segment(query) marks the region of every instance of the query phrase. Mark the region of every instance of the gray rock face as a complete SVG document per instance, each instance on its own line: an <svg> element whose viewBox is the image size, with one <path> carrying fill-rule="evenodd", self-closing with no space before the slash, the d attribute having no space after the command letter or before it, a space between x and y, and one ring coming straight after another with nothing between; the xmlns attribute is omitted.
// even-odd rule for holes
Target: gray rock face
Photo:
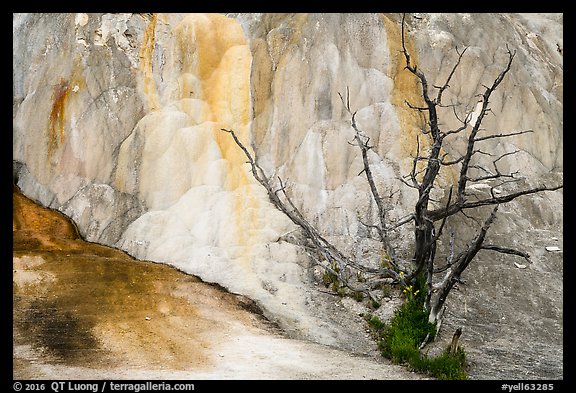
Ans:
<svg viewBox="0 0 576 393"><path fill-rule="evenodd" d="M373 345L360 331L361 321L350 313L338 319L314 286L310 262L302 249L282 240L294 235L295 226L268 202L265 192L251 177L245 159L223 128L232 128L257 155L261 165L273 179L278 175L287 182L293 199L319 230L349 253L363 252L355 237L369 243L366 229L357 220L370 221L375 217L357 148L348 144L354 133L338 93L349 96L359 127L371 137L373 170L384 195L390 195L390 219L400 218L412 209L417 195L397 179L409 171L423 119L404 102L419 103L420 88L400 57L400 14L13 14L13 147L15 179L25 194L72 217L86 239L118 247L139 258L168 263L257 300L268 314L295 336L360 352ZM490 84L505 64L506 45L517 53L511 70L490 102L493 115L485 121L486 133L515 132L530 129L534 132L508 138L485 140L482 150L497 155L519 150L498 168L503 172L517 172L533 185L561 181L563 169L563 23L561 14L419 14L408 22L408 49L433 84L443 84L460 49L469 47L442 101L460 105L444 108L441 114L446 129L458 127L458 117L474 109L483 84ZM562 378L562 255L541 250L562 241L562 191L518 199L504 208L489 235L502 246L523 247L535 256L525 270L514 267L515 258L483 253L467 274L468 281L450 302L445 335L460 322L471 331L462 340L479 362L470 371L476 378L516 378L520 369L523 378ZM465 146L465 137L454 137L445 145L448 157L459 157ZM464 242L471 223L459 217L450 223ZM407 227L398 239L399 247L409 247L411 233ZM546 344L547 351L522 347L526 342ZM492 157L478 154L481 165L491 166ZM448 186L457 174L446 172L441 179Z"/></svg>

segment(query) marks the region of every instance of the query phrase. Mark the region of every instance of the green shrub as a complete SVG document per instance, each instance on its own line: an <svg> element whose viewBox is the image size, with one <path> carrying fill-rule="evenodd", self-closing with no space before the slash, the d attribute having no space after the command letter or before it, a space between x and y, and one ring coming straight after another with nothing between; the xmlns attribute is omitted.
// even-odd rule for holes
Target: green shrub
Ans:
<svg viewBox="0 0 576 393"><path fill-rule="evenodd" d="M395 313L389 322L385 324L373 315L368 320L368 324L376 331L378 338L378 348L383 356L399 364L406 364L412 370L427 374L438 379L466 379L466 358L464 350L460 347L455 353L451 353L449 349L445 350L441 355L431 358L420 353L419 347L427 336L431 339L436 335L436 326L428 321L428 314L424 309L425 291L418 290L423 287L423 281L420 276L414 287L409 286L404 289L405 301Z"/></svg>
<svg viewBox="0 0 576 393"><path fill-rule="evenodd" d="M434 358L422 357L424 371L436 378L446 380L467 379L466 368L466 356L463 348L458 348L455 353L451 353L448 347L442 354Z"/></svg>
<svg viewBox="0 0 576 393"><path fill-rule="evenodd" d="M424 310L418 297L414 297L405 301L392 318L383 331L381 336L384 342L382 345L382 355L398 363L404 363L408 361L419 353L418 348L428 334L432 339L436 332L435 325L428 322L428 315Z"/></svg>

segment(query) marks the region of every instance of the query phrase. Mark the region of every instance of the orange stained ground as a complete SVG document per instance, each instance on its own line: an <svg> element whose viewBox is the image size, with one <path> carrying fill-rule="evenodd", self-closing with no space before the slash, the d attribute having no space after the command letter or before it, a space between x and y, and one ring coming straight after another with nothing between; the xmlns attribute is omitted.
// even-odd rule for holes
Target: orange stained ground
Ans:
<svg viewBox="0 0 576 393"><path fill-rule="evenodd" d="M13 286L14 378L28 378L43 377L39 372L39 364L61 364L95 369L130 368L202 369L210 366L213 347L227 335L228 323L235 320L250 326L264 325L261 316L250 312L258 309L250 300L227 292L168 266L134 259L122 251L82 240L75 225L59 212L39 206L14 187L13 198ZM32 354L21 349L32 347Z"/></svg>

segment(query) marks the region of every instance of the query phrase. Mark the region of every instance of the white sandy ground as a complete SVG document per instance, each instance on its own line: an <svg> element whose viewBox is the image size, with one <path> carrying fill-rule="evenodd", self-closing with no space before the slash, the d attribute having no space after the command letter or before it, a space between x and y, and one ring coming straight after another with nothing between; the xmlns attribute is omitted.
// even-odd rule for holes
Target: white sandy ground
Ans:
<svg viewBox="0 0 576 393"><path fill-rule="evenodd" d="M412 373L400 366L394 365L375 359L353 356L347 353L317 344L267 335L247 334L231 337L229 341L223 343L213 357L213 363L209 368L186 370L127 368L98 369L79 367L73 367L50 363L38 362L28 364L26 369L40 379L114 379L181 380L354 380L388 380L423 379L418 374ZM22 360L33 357L30 347L20 346L15 349L15 355Z"/></svg>
<svg viewBox="0 0 576 393"><path fill-rule="evenodd" d="M13 359L14 363L13 379L79 380L117 379L126 380L140 379L153 380L390 380L423 379L423 376L410 372L402 366L390 364L375 351L368 355L355 355L348 352L309 341L290 338L264 321L261 317L237 306L237 300L231 295L226 295L222 290L203 283L169 283L156 286L157 293L144 295L159 300L157 313L149 318L126 313L124 322L101 314L102 321L93 330L101 344L84 366L54 358L49 352L31 343L30 338L15 325L14 332ZM48 283L43 279L48 273L41 258L24 256L14 258L14 282L28 293L43 297ZM85 307L79 302L75 311L86 313ZM102 351L108 352L109 359L98 354ZM183 297L190 302L178 303Z"/></svg>

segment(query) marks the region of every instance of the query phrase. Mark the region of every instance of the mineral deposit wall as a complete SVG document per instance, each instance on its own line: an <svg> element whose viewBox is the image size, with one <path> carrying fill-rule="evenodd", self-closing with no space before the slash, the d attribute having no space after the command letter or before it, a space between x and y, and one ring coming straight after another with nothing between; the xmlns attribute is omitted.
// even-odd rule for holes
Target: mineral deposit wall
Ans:
<svg viewBox="0 0 576 393"><path fill-rule="evenodd" d="M260 185L251 177L245 157L222 128L234 129L270 176L283 178L300 209L328 236L350 252L360 252L349 239L368 236L358 219L369 221L374 213L358 149L348 143L353 137L350 120L339 95L348 96L360 128L371 137L373 170L384 195L391 195L391 220L409 212L418 194L397 179L409 171L424 118L405 103L420 104L420 85L406 69L401 51L401 14L84 14L13 14L13 153L16 182L27 195L72 217L87 240L115 246L137 257L167 263L255 299L273 316L296 335L333 345L346 335L344 327L323 323L329 318L310 305L310 264L301 248L281 240L294 234L295 226L272 206ZM408 17L406 43L414 61L427 73L431 84L442 84L463 47L469 47L443 98L445 103L456 104L442 109L443 127L458 127L456 114L462 116L475 108L482 85L490 84L506 64L506 48L517 52L511 70L491 99L492 115L485 121L486 134L530 130L534 132L508 138L487 140L481 149L496 155L519 150L498 168L505 172L519 171L534 184L554 180L563 173L563 22L561 14L418 14ZM510 208L495 233L506 234L511 228L562 229L562 191ZM459 157L465 145L464 135L446 144L447 157ZM446 172L440 180L448 186L456 173ZM487 165L494 159L487 155L477 155Z"/></svg>

